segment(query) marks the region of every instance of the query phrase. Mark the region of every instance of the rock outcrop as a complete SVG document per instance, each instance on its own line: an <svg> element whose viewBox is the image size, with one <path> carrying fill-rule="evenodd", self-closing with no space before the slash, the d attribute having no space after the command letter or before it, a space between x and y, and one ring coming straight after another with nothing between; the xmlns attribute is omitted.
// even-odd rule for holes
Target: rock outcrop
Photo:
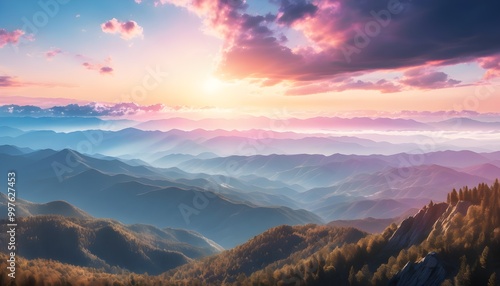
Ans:
<svg viewBox="0 0 500 286"><path fill-rule="evenodd" d="M444 214L448 207L448 203L440 203L432 206L423 208L414 216L404 220L390 239L387 246L390 249L402 249L410 247L412 245L418 244L425 240L433 229L436 222Z"/></svg>
<svg viewBox="0 0 500 286"><path fill-rule="evenodd" d="M422 285L429 286L439 286L445 280L446 272L439 257L435 252L431 252L416 263L408 262L401 271L400 271L390 280L388 285L395 286L403 285L406 286L418 286Z"/></svg>
<svg viewBox="0 0 500 286"><path fill-rule="evenodd" d="M445 235L447 232L451 222L455 215L460 214L465 217L469 208L472 204L468 201L460 201L454 205L448 205L446 210L441 216L434 224L431 234L436 231L440 235Z"/></svg>

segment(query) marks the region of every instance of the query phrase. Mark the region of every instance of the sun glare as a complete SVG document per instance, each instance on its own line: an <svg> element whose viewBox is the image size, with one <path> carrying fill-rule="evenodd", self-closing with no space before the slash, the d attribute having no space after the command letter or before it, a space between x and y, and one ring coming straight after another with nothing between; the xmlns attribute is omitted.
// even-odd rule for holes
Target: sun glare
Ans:
<svg viewBox="0 0 500 286"><path fill-rule="evenodd" d="M221 88L222 84L222 82L218 79L214 77L210 77L204 82L203 87L204 92L205 92L210 94L215 92Z"/></svg>

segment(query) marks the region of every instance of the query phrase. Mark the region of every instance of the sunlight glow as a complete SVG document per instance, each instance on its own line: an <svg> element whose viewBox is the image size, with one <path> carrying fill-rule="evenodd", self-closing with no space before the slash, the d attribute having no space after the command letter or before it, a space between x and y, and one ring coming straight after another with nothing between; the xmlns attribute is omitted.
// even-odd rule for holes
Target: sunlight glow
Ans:
<svg viewBox="0 0 500 286"><path fill-rule="evenodd" d="M211 76L204 82L203 87L203 91L206 93L211 94L219 90L222 86L222 82L218 79L214 77Z"/></svg>

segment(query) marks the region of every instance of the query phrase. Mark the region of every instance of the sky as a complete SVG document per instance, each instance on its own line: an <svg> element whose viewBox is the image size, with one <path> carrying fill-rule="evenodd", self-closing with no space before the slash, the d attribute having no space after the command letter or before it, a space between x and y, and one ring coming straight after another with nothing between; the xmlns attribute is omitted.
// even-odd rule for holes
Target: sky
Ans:
<svg viewBox="0 0 500 286"><path fill-rule="evenodd" d="M412 111L470 111L483 113L500 111L500 20L496 13L500 10L500 2L493 0L477 1L455 0L371 0L264 0L260 1L224 0L113 0L102 1L52 0L28 1L0 0L0 104L34 105L44 107L57 105L97 103L124 107L123 102L145 107L140 110L184 110L217 113L237 112L264 115L283 110L299 115L326 115L363 110L387 112Z"/></svg>

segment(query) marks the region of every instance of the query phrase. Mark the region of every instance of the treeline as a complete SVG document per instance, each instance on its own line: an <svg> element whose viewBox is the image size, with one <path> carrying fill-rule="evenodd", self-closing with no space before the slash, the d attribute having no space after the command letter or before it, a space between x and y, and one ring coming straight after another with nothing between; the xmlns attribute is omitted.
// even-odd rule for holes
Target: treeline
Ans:
<svg viewBox="0 0 500 286"><path fill-rule="evenodd" d="M332 247L325 244L314 252L300 251L295 252L288 257L270 264L248 275L242 272L233 274L227 266L232 264L211 264L212 261L223 261L228 258L224 254L210 258L210 263L199 262L183 266L168 273L165 278L177 285L188 285L194 281L198 283L216 285L227 283L237 285L329 285L334 282L338 285L387 285L396 274L409 262L416 262L431 252L436 252L447 273L442 285L498 285L497 277L500 273L500 227L499 223L500 187L497 179L493 185L481 184L471 189L465 187L458 191L454 190L449 195L449 209L444 213L449 216L438 222L445 225L437 225L431 233L422 242L404 249L392 249L388 242L398 227L392 224L381 234L370 235L353 242ZM246 246L256 250L253 254L260 253L259 248L266 240L261 236ZM436 206L431 201L423 210L431 213ZM206 273L219 272L221 274L215 279Z"/></svg>
<svg viewBox="0 0 500 286"><path fill-rule="evenodd" d="M392 250L385 247L395 229L394 225L385 230L384 234L372 235L362 239L356 243L347 244L332 251L322 250L309 257L305 257L276 269L267 268L256 272L246 279L242 285L256 285L260 283L268 285L327 285L333 281L338 285L387 285L393 276L410 261L415 262L430 252L436 252L442 260L446 270L447 276L442 285L499 285L500 263L500 185L497 179L492 186L481 184L471 189L465 187L458 191L454 190L448 195L450 207L456 206L462 201L460 208L469 206L464 216L457 211L446 223L446 227L438 227L420 245L414 245L406 249ZM431 208L435 205L431 202L426 208Z"/></svg>
<svg viewBox="0 0 500 286"><path fill-rule="evenodd" d="M0 253L0 266L2 270L0 273L0 285L11 286L78 286L82 285L103 286L147 285L153 285L162 286L171 284L158 277L143 274L139 275L120 269L116 269L114 274L106 272L102 269L80 267L62 263L57 261L40 259L30 260L23 259L18 257L17 260L15 279L8 277L5 270L7 266L7 255Z"/></svg>
<svg viewBox="0 0 500 286"><path fill-rule="evenodd" d="M339 228L309 224L302 226L292 226L284 225L273 228L255 237L244 244L222 253L175 269L166 273L163 277L172 282L188 285L195 278L203 284L219 285L223 283L234 283L246 280L249 275L269 265L273 269L287 263L293 263L303 257L307 257L322 249L333 249L346 243L355 242L368 234L353 228Z"/></svg>

